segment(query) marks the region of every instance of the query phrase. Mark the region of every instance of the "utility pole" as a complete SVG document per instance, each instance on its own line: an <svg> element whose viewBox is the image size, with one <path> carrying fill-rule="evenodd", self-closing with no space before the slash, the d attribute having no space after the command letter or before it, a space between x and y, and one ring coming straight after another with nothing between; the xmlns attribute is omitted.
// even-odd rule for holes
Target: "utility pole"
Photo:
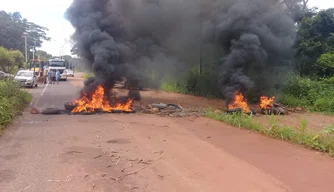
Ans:
<svg viewBox="0 0 334 192"><path fill-rule="evenodd" d="M35 53L36 41L34 41L33 52L32 50L33 54L33 60L32 60L34 67L33 65L34 76L35 74Z"/></svg>
<svg viewBox="0 0 334 192"><path fill-rule="evenodd" d="M203 65L202 67L203 64L202 63L202 38L203 34L201 33L203 33L202 24L202 8L201 4L202 6L201 2L199 6L200 16L200 44L199 48L200 54L200 66L199 71L201 76L202 72Z"/></svg>
<svg viewBox="0 0 334 192"><path fill-rule="evenodd" d="M28 63L28 59L27 50L27 37L28 36L24 35L25 41L25 55L26 63Z"/></svg>
<svg viewBox="0 0 334 192"><path fill-rule="evenodd" d="M63 51L64 45L61 46L60 55L61 59L63 59Z"/></svg>

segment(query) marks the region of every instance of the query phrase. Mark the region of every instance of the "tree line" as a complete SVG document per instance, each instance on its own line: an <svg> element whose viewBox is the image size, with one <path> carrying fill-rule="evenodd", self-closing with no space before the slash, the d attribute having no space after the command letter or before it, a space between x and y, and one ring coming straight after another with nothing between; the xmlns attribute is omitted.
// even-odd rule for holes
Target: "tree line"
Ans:
<svg viewBox="0 0 334 192"><path fill-rule="evenodd" d="M0 70L7 73L12 73L16 70L22 67L30 67L25 61L25 42L27 46L27 57L29 62L33 57L33 50L35 53L35 59L39 58L43 62L55 57L47 52L42 50L36 50L42 46L43 42L50 41L51 38L47 36L48 29L35 23L29 21L25 18L23 18L19 12L8 13L4 11L0 11ZM70 68L80 67L81 60L77 58L73 58L68 55L62 56Z"/></svg>
<svg viewBox="0 0 334 192"><path fill-rule="evenodd" d="M33 50L37 56L40 52L42 56L46 53L46 57L48 54L43 51L36 51L37 48L41 47L43 42L52 40L46 35L48 29L44 27L29 21L21 16L19 12L8 13L4 11L0 11L0 69L5 72L10 73L14 70L23 66L25 62L25 45L27 45L27 57L28 59L32 58Z"/></svg>

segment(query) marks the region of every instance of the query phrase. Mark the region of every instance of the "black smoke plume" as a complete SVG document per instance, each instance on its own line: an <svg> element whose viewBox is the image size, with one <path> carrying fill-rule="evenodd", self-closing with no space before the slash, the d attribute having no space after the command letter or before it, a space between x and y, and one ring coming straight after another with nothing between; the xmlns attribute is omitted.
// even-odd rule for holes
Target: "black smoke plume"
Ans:
<svg viewBox="0 0 334 192"><path fill-rule="evenodd" d="M245 93L255 85L264 84L271 71L275 66L286 65L292 54L291 48L294 42L295 34L295 28L293 20L285 13L278 1L271 0L147 0L74 0L66 13L67 18L72 24L76 30L73 39L75 43L73 51L79 56L85 59L90 68L96 77L86 81L82 92L89 93L100 84L104 86L106 91L114 86L115 82L122 77L131 77L146 78L151 71L157 72L155 81L160 82L165 76L181 77L194 66L198 66L200 59L200 51L208 47L218 50L221 60L220 75L218 81L222 92L230 102L236 90ZM204 50L207 58L212 58L220 60L208 51Z"/></svg>
<svg viewBox="0 0 334 192"><path fill-rule="evenodd" d="M149 70L155 69L160 74L154 75L157 77L156 82L158 82L167 74L171 74L176 75L185 71L185 65L178 56L183 55L179 50L190 50L191 44L186 41L196 42L189 35L191 31L195 32L190 25L196 24L188 18L192 13L194 15L191 10L183 10L179 1L175 0L168 1L150 0L74 0L72 4L66 12L66 17L75 28L75 32L72 37L75 43L73 50L75 54L85 59L89 67L96 76L88 80L84 83L83 93L90 94L99 85L103 85L105 89L105 94L108 98L109 91L115 84L115 82L123 77L140 78L144 79L143 74L149 74Z"/></svg>
<svg viewBox="0 0 334 192"><path fill-rule="evenodd" d="M222 60L220 79L221 90L226 98L227 104L233 100L234 92L238 91L244 94L255 85L250 76L257 80L259 94L265 87L272 86L273 82L269 82L269 78L272 74L273 67L278 66L285 65L287 60L290 60L292 56L292 48L295 39L296 29L293 21L284 11L280 5L276 4L269 0L236 0L224 11L215 13L215 19L212 23L214 26L215 39L220 43L227 54Z"/></svg>

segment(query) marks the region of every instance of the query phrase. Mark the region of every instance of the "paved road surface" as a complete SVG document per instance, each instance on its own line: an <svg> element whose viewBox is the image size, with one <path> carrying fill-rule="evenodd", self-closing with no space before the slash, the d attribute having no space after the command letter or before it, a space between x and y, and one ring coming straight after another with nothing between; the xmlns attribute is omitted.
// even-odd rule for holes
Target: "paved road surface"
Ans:
<svg viewBox="0 0 334 192"><path fill-rule="evenodd" d="M117 191L168 192L174 191L211 192L219 191L238 192L277 192L285 191L308 192L334 192L334 163L332 159L304 148L268 138L204 118L169 118L143 114L129 115L112 114L108 115L76 116L63 115L59 116L53 116L33 115L25 112L24 116L16 124L9 128L0 139L0 192L84 192L88 191L109 192ZM58 85L43 86L31 90L35 98L30 105L42 108L53 106L62 107L63 103L73 99L82 84L81 79L73 78L66 82L62 82Z"/></svg>

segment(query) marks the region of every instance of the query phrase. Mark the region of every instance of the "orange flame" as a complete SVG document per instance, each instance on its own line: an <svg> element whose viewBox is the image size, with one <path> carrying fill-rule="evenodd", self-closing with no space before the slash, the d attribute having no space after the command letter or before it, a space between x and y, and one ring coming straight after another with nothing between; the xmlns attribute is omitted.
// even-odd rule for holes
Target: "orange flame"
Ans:
<svg viewBox="0 0 334 192"><path fill-rule="evenodd" d="M97 109L99 109L105 112L111 112L114 110L119 110L123 111L130 112L132 111L131 106L134 100L130 99L126 102L128 103L122 104L116 104L116 106L112 106L110 105L108 100L104 97L104 89L100 84L94 92L91 99L90 99L85 96L82 97L74 102L74 103L78 105L71 111L74 113L83 112L93 112Z"/></svg>
<svg viewBox="0 0 334 192"><path fill-rule="evenodd" d="M272 97L270 98L266 96L261 96L260 99L260 108L263 109L270 109L273 105L275 98L276 97Z"/></svg>
<svg viewBox="0 0 334 192"><path fill-rule="evenodd" d="M231 109L240 108L246 113L250 112L250 110L248 106L247 102L243 95L243 94L238 91L235 91L235 93L234 102L228 105L228 109Z"/></svg>

